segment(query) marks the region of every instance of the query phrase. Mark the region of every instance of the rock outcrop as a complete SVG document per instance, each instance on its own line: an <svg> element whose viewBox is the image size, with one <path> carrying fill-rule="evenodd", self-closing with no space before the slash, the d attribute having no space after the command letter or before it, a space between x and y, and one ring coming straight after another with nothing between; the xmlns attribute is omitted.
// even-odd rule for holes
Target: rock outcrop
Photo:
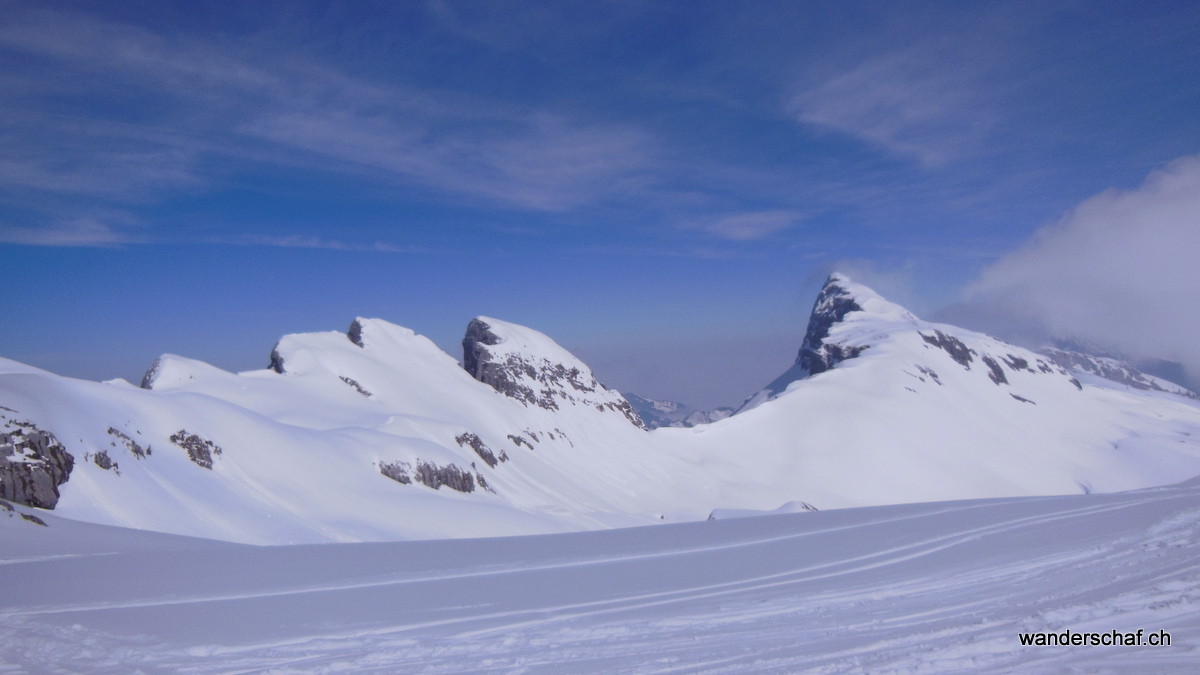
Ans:
<svg viewBox="0 0 1200 675"><path fill-rule="evenodd" d="M831 275L827 280L815 303L809 319L804 339L797 358L797 365L806 375L815 375L825 371L842 361L858 356L866 347L861 346L851 347L827 341L832 327L843 320L847 314L864 310L848 287L845 281L840 275Z"/></svg>
<svg viewBox="0 0 1200 675"><path fill-rule="evenodd" d="M434 463L417 460L414 464L402 461L386 462L379 465L381 474L403 485L411 485L414 481L436 490L444 486L459 492L468 493L474 492L477 483L483 489L493 492L482 475L477 472L473 474L451 463L443 466Z"/></svg>
<svg viewBox="0 0 1200 675"><path fill-rule="evenodd" d="M530 329L482 317L470 321L463 342L463 366L470 375L499 392L528 406L535 406L548 410L559 410L564 406L589 406L603 412L615 412L624 416L633 425L645 429L645 425L628 401L620 393L603 386L582 362L544 335Z"/></svg>
<svg viewBox="0 0 1200 675"><path fill-rule="evenodd" d="M74 465L74 458L52 434L27 421L3 419L4 428L9 429L0 433L0 498L28 506L51 509L57 505L60 495L58 487L68 480Z"/></svg>
<svg viewBox="0 0 1200 675"><path fill-rule="evenodd" d="M201 437L195 434L189 433L186 429L182 429L170 436L169 440L186 451L190 460L203 468L211 470L213 466L214 457L223 454L222 448L210 440Z"/></svg>

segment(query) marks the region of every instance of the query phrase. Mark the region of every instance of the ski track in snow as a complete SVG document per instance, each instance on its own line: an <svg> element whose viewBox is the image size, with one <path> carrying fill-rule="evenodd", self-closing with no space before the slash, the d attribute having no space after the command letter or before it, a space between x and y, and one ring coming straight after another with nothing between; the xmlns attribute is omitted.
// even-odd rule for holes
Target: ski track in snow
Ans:
<svg viewBox="0 0 1200 675"><path fill-rule="evenodd" d="M100 555L59 532L64 521L50 517L46 530L12 518L0 522L0 535L11 544L0 555L0 672L745 672L970 671L1191 672L1200 655L1200 486L1188 485L1119 494L991 500L830 511L576 534L441 542L255 547L187 540L137 547L112 544ZM1017 631L1137 631L1170 631L1170 647L1020 647ZM47 549L38 538L57 538L57 548Z"/></svg>

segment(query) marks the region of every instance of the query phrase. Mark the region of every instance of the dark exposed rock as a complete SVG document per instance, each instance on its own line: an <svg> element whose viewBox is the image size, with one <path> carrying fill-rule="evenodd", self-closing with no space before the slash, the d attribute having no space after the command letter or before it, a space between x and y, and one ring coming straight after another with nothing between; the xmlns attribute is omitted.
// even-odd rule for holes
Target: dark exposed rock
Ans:
<svg viewBox="0 0 1200 675"><path fill-rule="evenodd" d="M47 523L35 515L22 512L15 509L12 505L5 501L0 500L0 512L6 512L8 518L18 516L27 521L43 527L47 527Z"/></svg>
<svg viewBox="0 0 1200 675"><path fill-rule="evenodd" d="M840 362L856 357L865 350L866 346L850 346L826 342L831 328L844 319L847 314L863 310L852 294L839 283L838 276L829 276L814 305L797 360L797 364L801 371L809 375L814 375L824 372Z"/></svg>
<svg viewBox="0 0 1200 675"><path fill-rule="evenodd" d="M917 365L918 370L922 373L927 376L938 385L943 385L937 373L932 369L921 365Z"/></svg>
<svg viewBox="0 0 1200 675"><path fill-rule="evenodd" d="M484 368L488 362L490 355L484 347L499 344L501 339L491 331L489 325L480 319L474 319L468 325L463 341L464 355L463 366L465 370L478 380L491 384L484 379Z"/></svg>
<svg viewBox="0 0 1200 675"><path fill-rule="evenodd" d="M455 440L460 447L467 446L471 447L481 459L491 467L495 467L498 463L508 461L508 456L502 449L498 457L475 433L466 432L455 437Z"/></svg>
<svg viewBox="0 0 1200 675"><path fill-rule="evenodd" d="M474 475L475 479L478 484L480 488L490 493L494 494L497 492L490 485L486 480L484 476L477 471Z"/></svg>
<svg viewBox="0 0 1200 675"><path fill-rule="evenodd" d="M1016 394L1010 393L1010 396L1018 401L1031 404L1036 405L1036 402L1018 395Z"/></svg>
<svg viewBox="0 0 1200 675"><path fill-rule="evenodd" d="M488 348L501 344L502 340L487 323L477 318L470 322L463 340L463 367L475 379L488 385L497 391L526 405L532 405L549 410L560 410L560 403L592 403L598 410L618 412L636 426L645 429L645 425L628 401L618 393L609 389L597 381L594 376L574 366L550 362L532 355L494 351Z"/></svg>
<svg viewBox="0 0 1200 675"><path fill-rule="evenodd" d="M161 369L161 357L158 357L152 364L143 375L140 384L140 388L148 390L153 389L153 385L158 376Z"/></svg>
<svg viewBox="0 0 1200 675"><path fill-rule="evenodd" d="M932 336L923 333L919 333L925 342L947 352L953 360L969 370L973 353L962 341L939 330L935 330Z"/></svg>
<svg viewBox="0 0 1200 675"><path fill-rule="evenodd" d="M385 476L402 484L411 484L412 480L409 474L410 464L403 462L380 463L380 472Z"/></svg>
<svg viewBox="0 0 1200 675"><path fill-rule="evenodd" d="M268 366L269 369L280 374L284 374L286 371L284 359L278 350L278 344L276 347L272 349Z"/></svg>
<svg viewBox="0 0 1200 675"><path fill-rule="evenodd" d="M152 446L143 446L126 434L113 427L109 427L106 433L114 437L124 445L129 452L139 459L143 459L152 454ZM113 443L114 448L116 443Z"/></svg>
<svg viewBox="0 0 1200 675"><path fill-rule="evenodd" d="M508 434L507 438L511 440L515 445L519 446L523 445L527 446L531 450L535 449L534 448L533 444L523 437L519 435Z"/></svg>
<svg viewBox="0 0 1200 675"><path fill-rule="evenodd" d="M557 437L567 441L571 447L576 447L572 440L568 437L566 433L559 428L557 426L554 430L558 435ZM552 440L556 437L552 434L549 434Z"/></svg>
<svg viewBox="0 0 1200 675"><path fill-rule="evenodd" d="M439 466L433 463L418 460L415 465L399 461L380 464L380 473L402 484L420 483L436 490L443 485L460 492L467 493L474 492L476 485L476 476L454 464Z"/></svg>
<svg viewBox="0 0 1200 675"><path fill-rule="evenodd" d="M47 527L47 523L37 516L32 514L24 513L20 513L20 516L25 520L29 522L33 523L42 527Z"/></svg>
<svg viewBox="0 0 1200 675"><path fill-rule="evenodd" d="M1008 353L1003 359L1013 370L1027 370L1031 372L1035 372L1029 365L1028 361L1025 359Z"/></svg>
<svg viewBox="0 0 1200 675"><path fill-rule="evenodd" d="M187 451L190 460L202 467L211 470L213 465L213 458L222 454L223 450L214 443L195 434L191 434L182 429L169 437L171 442Z"/></svg>
<svg viewBox="0 0 1200 675"><path fill-rule="evenodd" d="M1007 378L1002 368L998 362L989 355L985 355L980 358L989 369L988 377L997 385L1004 384L1008 384Z"/></svg>
<svg viewBox="0 0 1200 675"><path fill-rule="evenodd" d="M637 414L632 408L628 402L623 399L618 402L607 402L602 405L603 408L611 411L618 412L636 426L645 430L645 425Z"/></svg>
<svg viewBox="0 0 1200 675"><path fill-rule="evenodd" d="M67 481L74 466L74 458L52 434L27 421L7 420L7 426L15 428L0 434L0 498L28 506L51 509L55 507L60 497L59 486Z"/></svg>
<svg viewBox="0 0 1200 675"><path fill-rule="evenodd" d="M350 341L361 348L365 347L363 339L363 324L356 318L351 324L347 332L347 336Z"/></svg>
<svg viewBox="0 0 1200 675"><path fill-rule="evenodd" d="M475 480L473 475L453 464L440 467L435 464L426 462L418 462L416 466L415 477L417 481L436 490L443 485L460 492L469 493L475 490Z"/></svg>
<svg viewBox="0 0 1200 675"><path fill-rule="evenodd" d="M360 394L366 397L370 397L372 395L370 391L366 390L362 385L352 378L344 376L339 376L339 379L354 389Z"/></svg>
<svg viewBox="0 0 1200 675"><path fill-rule="evenodd" d="M93 462L102 469L107 470L113 470L119 472L119 465L111 459L106 450L101 450L92 455Z"/></svg>

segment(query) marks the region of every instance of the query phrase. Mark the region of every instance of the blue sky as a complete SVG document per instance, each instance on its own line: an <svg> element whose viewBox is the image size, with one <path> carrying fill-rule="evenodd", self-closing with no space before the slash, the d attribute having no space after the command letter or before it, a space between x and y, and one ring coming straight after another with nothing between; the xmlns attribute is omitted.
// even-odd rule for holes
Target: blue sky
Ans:
<svg viewBox="0 0 1200 675"><path fill-rule="evenodd" d="M977 319L999 303L1018 313L1034 290L1012 290L1029 268L1013 262L1100 194L1154 195L1153 176L1200 152L1200 9L1191 2L254 2L0 2L0 211L1 355L75 377L134 379L161 352L181 353L233 371L263 367L273 341L286 332L344 329L355 315L379 316L426 334L454 356L468 319L482 313L538 328L578 354L617 388L705 405L735 403L790 365L819 282L831 269L843 269L924 315L970 304ZM1200 229L1187 168L1175 223L1160 236L1163 257L1180 256L1177 235ZM1170 270L1177 287L1196 287L1192 250ZM1136 214L1112 228L1118 250L1145 222ZM1102 321L1088 329L1093 340L1111 333ZM1185 364L1192 354L1159 349Z"/></svg>

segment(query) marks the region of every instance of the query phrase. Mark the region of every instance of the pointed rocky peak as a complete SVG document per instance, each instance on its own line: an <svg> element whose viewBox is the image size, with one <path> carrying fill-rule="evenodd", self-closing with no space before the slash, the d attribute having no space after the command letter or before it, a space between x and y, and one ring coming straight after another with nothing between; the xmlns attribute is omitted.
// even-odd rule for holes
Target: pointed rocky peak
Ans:
<svg viewBox="0 0 1200 675"><path fill-rule="evenodd" d="M487 317L477 317L469 323L463 342L463 367L471 376L507 396L523 403L549 410L558 410L565 406L590 406L602 412L618 412L638 428L646 428L628 401L619 393L602 385L583 362L542 333L528 328Z"/></svg>
<svg viewBox="0 0 1200 675"><path fill-rule="evenodd" d="M870 347L861 330L856 330L856 325L912 324L918 321L913 314L901 306L887 300L868 287L855 282L845 275L835 272L828 277L818 295L810 314L802 344L794 364L762 390L750 397L738 408L737 413L753 408L781 393L793 382L827 371L839 363L858 356Z"/></svg>
<svg viewBox="0 0 1200 675"><path fill-rule="evenodd" d="M844 275L835 272L829 276L817 298L810 316L805 335L796 363L797 369L805 375L814 375L825 371L842 361L853 358L866 349L866 345L847 346L828 339L833 327L844 322L855 313L862 313L864 318L906 321L915 320L915 316L902 307L886 300L869 288L854 282Z"/></svg>
<svg viewBox="0 0 1200 675"><path fill-rule="evenodd" d="M863 346L846 350L837 345L825 344L832 326L843 321L847 314L864 311L855 295L847 288L846 279L835 273L828 278L818 296L810 315L804 338L796 362L800 369L807 374L817 374L826 370L839 361L852 358L862 351Z"/></svg>

